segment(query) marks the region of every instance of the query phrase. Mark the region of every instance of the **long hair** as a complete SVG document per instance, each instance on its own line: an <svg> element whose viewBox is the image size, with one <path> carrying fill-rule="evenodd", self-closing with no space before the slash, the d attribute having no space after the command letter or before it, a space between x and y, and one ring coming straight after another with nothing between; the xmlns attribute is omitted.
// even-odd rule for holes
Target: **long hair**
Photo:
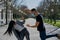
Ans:
<svg viewBox="0 0 60 40"><path fill-rule="evenodd" d="M10 36L12 34L12 30L15 24L15 21L11 20L8 26L8 28L4 34L4 36L7 32Z"/></svg>

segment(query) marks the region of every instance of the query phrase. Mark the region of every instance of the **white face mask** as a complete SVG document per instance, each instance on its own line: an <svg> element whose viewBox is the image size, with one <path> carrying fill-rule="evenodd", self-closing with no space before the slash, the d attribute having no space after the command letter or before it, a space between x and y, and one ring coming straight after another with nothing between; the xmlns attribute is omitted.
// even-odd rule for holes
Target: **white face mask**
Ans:
<svg viewBox="0 0 60 40"><path fill-rule="evenodd" d="M25 20L20 20L20 22L23 22Z"/></svg>
<svg viewBox="0 0 60 40"><path fill-rule="evenodd" d="M32 17L36 17L34 16L36 15L32 14L31 13Z"/></svg>

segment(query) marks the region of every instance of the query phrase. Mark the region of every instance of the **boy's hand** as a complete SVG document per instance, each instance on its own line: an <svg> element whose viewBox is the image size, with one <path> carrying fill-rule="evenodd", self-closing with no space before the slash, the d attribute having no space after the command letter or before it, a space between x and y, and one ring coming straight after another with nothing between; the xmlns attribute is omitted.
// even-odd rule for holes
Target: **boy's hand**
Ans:
<svg viewBox="0 0 60 40"><path fill-rule="evenodd" d="M31 27L28 23L26 26Z"/></svg>

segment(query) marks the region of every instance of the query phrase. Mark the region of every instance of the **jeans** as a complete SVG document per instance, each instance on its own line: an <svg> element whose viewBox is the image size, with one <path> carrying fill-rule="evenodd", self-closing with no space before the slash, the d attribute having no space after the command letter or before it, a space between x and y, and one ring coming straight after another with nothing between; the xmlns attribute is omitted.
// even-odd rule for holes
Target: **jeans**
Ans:
<svg viewBox="0 0 60 40"><path fill-rule="evenodd" d="M24 29L20 32L14 29L13 31L15 35L18 40L24 40L24 38L25 36L27 40L30 40L29 33L26 28Z"/></svg>
<svg viewBox="0 0 60 40"><path fill-rule="evenodd" d="M48 38L53 37L57 37L57 34L51 35L46 35L46 31L41 31L43 32L39 32L41 40L46 40Z"/></svg>
<svg viewBox="0 0 60 40"><path fill-rule="evenodd" d="M27 30L28 29L25 29L21 31L20 34L20 40L21 40L25 39L23 38L26 37L26 40L30 40L29 33Z"/></svg>
<svg viewBox="0 0 60 40"><path fill-rule="evenodd" d="M13 30L15 37L19 40L20 40L20 35L19 31L18 31L13 28Z"/></svg>

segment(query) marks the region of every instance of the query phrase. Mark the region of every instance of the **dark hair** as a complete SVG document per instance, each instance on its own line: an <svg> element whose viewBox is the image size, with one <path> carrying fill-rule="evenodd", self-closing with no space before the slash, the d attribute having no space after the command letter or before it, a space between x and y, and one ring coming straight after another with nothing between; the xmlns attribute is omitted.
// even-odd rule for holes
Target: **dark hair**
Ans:
<svg viewBox="0 0 60 40"><path fill-rule="evenodd" d="M30 10L32 11L36 11L36 9L34 8L32 9Z"/></svg>
<svg viewBox="0 0 60 40"><path fill-rule="evenodd" d="M15 21L11 20L8 26L8 28L6 32L5 31L4 36L7 32L10 36L12 33L12 28L14 27Z"/></svg>

